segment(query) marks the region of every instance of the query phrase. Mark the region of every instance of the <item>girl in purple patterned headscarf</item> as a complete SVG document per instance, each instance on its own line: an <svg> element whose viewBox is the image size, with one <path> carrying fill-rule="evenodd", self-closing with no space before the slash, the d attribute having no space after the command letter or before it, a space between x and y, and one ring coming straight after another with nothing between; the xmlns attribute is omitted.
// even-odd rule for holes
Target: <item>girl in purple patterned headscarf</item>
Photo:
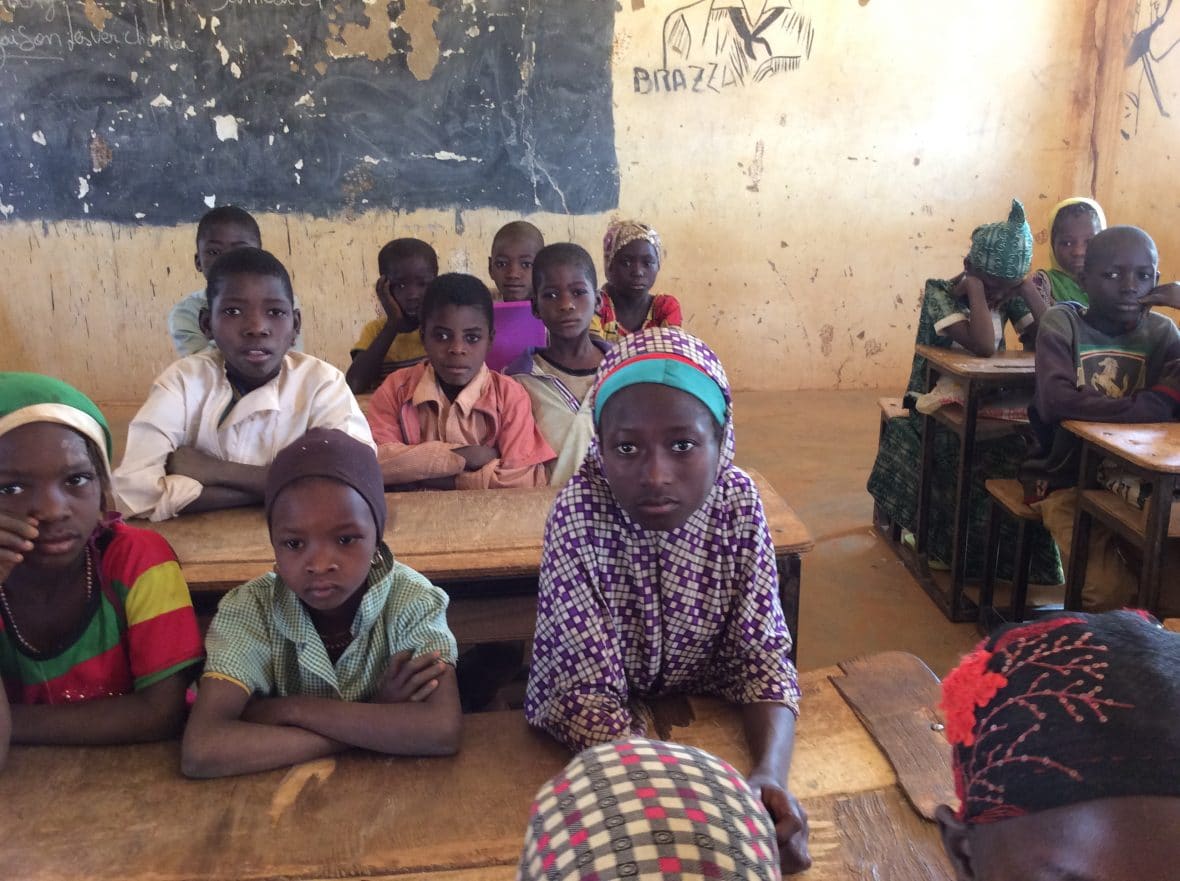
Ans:
<svg viewBox="0 0 1180 881"><path fill-rule="evenodd" d="M711 694L741 705L755 766L748 780L776 821L784 870L806 867L806 822L802 811L785 790L800 692L789 654L791 642L779 602L773 545L758 493L750 477L733 464L734 444L730 387L720 362L706 344L676 328L652 328L624 338L603 360L592 395L596 434L583 466L558 497L547 525L542 560L537 625L526 703L527 718L574 750L646 732L634 706L643 699L671 693Z"/></svg>

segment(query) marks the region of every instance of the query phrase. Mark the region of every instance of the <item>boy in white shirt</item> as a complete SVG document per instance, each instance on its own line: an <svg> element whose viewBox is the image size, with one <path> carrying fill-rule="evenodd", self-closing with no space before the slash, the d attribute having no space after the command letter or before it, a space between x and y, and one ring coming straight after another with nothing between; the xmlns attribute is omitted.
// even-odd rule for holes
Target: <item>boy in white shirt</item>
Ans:
<svg viewBox="0 0 1180 881"><path fill-rule="evenodd" d="M369 427L340 371L319 359L292 350L302 324L288 273L277 259L261 249L245 247L223 254L210 268L207 283L209 307L201 312L201 329L218 347L178 360L157 377L146 401L130 425L124 458L113 478L120 510L129 516L146 516L153 520L169 519L182 511L193 512L261 503L269 464L279 451L312 428L336 428L372 445Z"/></svg>

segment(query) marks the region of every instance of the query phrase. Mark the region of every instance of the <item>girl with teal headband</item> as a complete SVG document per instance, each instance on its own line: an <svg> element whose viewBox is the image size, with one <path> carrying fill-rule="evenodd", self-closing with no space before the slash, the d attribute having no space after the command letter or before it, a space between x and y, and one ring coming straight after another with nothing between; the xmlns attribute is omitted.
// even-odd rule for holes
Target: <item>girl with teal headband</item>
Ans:
<svg viewBox="0 0 1180 881"><path fill-rule="evenodd" d="M780 605L773 544L758 493L750 477L733 464L734 442L730 388L721 364L704 343L676 328L650 328L625 337L603 360L592 396L595 436L583 465L559 494L545 530L533 656L526 698L526 718L573 750L646 733L646 700L675 693L710 694L738 705L746 727L754 767L746 780L774 819L783 870L799 871L808 865L806 813L788 793L787 782L800 692L790 654L792 642Z"/></svg>
<svg viewBox="0 0 1180 881"><path fill-rule="evenodd" d="M13 743L93 744L144 741L173 737L183 726L188 676L204 655L189 593L172 550L158 534L126 526L109 508L111 434L100 411L87 397L58 379L29 373L0 373L0 673L10 705Z"/></svg>

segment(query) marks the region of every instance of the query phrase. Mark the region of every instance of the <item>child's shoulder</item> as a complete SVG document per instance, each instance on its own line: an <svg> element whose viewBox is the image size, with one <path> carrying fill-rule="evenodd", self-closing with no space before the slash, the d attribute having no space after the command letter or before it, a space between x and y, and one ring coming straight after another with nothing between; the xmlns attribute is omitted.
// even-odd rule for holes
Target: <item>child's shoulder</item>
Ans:
<svg viewBox="0 0 1180 881"><path fill-rule="evenodd" d="M107 535L99 540L100 553L104 572L109 576L116 576L129 588L126 578L134 579L157 565L177 562L177 557L167 541L155 531L130 525L119 520L110 526Z"/></svg>
<svg viewBox="0 0 1180 881"><path fill-rule="evenodd" d="M448 595L418 571L399 561L394 560L388 574L390 588L384 602L386 613L402 613L408 609L445 609L449 602Z"/></svg>
<svg viewBox="0 0 1180 881"><path fill-rule="evenodd" d="M485 398L490 392L499 403L500 407L507 407L523 403L530 407L528 393L524 388L514 377L489 369L484 394Z"/></svg>

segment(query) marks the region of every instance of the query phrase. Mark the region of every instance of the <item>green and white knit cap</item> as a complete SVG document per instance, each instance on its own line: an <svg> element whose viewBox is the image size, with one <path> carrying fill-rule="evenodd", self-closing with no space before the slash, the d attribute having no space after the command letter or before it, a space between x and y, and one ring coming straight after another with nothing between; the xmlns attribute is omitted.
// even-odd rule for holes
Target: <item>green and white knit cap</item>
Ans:
<svg viewBox="0 0 1180 881"><path fill-rule="evenodd" d="M976 228L971 235L972 243L968 258L975 270L1003 279L1020 280L1030 271L1033 246L1033 239L1023 206L1018 200L1013 199L1010 213L1006 221L982 225Z"/></svg>

